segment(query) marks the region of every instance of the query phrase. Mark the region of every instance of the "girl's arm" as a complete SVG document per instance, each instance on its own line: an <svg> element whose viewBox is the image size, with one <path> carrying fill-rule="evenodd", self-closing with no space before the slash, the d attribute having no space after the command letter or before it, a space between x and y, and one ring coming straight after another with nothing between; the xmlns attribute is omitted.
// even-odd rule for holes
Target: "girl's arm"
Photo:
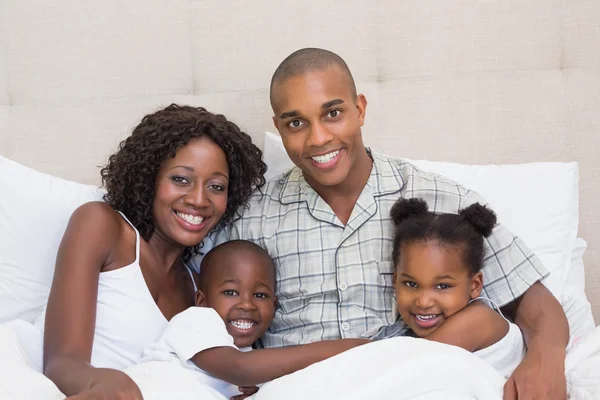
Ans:
<svg viewBox="0 0 600 400"><path fill-rule="evenodd" d="M141 398L135 392L139 390L127 376L119 371L106 369L95 369L90 363L95 327L96 309L99 275L103 266L107 264L113 256L112 252L120 234L120 225L117 214L106 204L98 202L83 204L74 212L70 219L58 251L55 270L47 307L44 336L44 374L51 379L62 392L68 396L80 393L93 388L102 392L120 389L131 396L125 398Z"/></svg>
<svg viewBox="0 0 600 400"><path fill-rule="evenodd" d="M430 334L425 337L426 339L457 346L472 352L485 348L499 341L508 333L509 327L508 322L504 320L500 314L482 302L477 301L470 304L462 310L451 316Z"/></svg>
<svg viewBox="0 0 600 400"><path fill-rule="evenodd" d="M358 339L342 339L319 342L284 348L260 349L244 352L231 347L220 347L208 349L198 353L190 359L201 369L222 380L238 386L252 386L266 382L291 373L360 345L368 343L368 340Z"/></svg>

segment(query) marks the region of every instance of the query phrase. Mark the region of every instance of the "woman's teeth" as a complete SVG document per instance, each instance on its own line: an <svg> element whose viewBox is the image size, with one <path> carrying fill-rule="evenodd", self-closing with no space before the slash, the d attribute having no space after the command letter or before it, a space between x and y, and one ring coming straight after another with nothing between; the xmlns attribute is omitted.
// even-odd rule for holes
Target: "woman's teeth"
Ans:
<svg viewBox="0 0 600 400"><path fill-rule="evenodd" d="M229 322L232 324L230 325L232 325L238 329L243 330L248 330L255 326L256 324L255 322L243 320L237 320Z"/></svg>
<svg viewBox="0 0 600 400"><path fill-rule="evenodd" d="M340 150L336 150L336 151L331 152L324 155L318 156L314 156L310 158L312 159L318 163L325 163L336 157L339 154Z"/></svg>
<svg viewBox="0 0 600 400"><path fill-rule="evenodd" d="M177 215L184 220L189 223L195 225L199 225L203 222L204 218L205 217L198 216L194 216L192 215L179 212L176 212Z"/></svg>

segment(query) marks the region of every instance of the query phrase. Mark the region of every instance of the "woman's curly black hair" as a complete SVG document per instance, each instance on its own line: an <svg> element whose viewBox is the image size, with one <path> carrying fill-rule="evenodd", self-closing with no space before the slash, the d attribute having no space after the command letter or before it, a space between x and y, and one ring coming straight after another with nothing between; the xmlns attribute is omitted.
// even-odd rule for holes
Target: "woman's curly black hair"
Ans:
<svg viewBox="0 0 600 400"><path fill-rule="evenodd" d="M238 209L245 204L255 189L260 189L265 183L264 174L268 168L262 160L262 151L252 143L251 137L240 130L238 126L221 115L210 113L204 108L172 104L165 108L145 116L130 136L120 143L118 151L109 157L108 162L101 170L102 181L106 192L103 198L113 209L123 212L140 233L145 240L149 239L154 230L154 220L152 210L157 174L164 161L175 156L177 150L195 138L206 137L219 146L225 154L229 170L229 183L227 208L221 220L214 229L219 229L238 217ZM186 250L183 257L186 261L199 250L200 244Z"/></svg>

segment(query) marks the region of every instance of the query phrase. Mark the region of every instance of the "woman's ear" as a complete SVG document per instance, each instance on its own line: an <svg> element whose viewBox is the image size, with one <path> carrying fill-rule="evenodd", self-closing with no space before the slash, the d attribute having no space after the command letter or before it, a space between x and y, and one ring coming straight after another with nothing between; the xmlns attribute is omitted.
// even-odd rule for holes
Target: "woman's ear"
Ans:
<svg viewBox="0 0 600 400"><path fill-rule="evenodd" d="M471 288L470 295L471 299L474 299L480 296L481 292L483 288L483 276L482 271L478 272L472 277L471 282Z"/></svg>
<svg viewBox="0 0 600 400"><path fill-rule="evenodd" d="M196 291L195 298L195 305L199 307L206 307L207 305L206 298L203 292L199 289Z"/></svg>

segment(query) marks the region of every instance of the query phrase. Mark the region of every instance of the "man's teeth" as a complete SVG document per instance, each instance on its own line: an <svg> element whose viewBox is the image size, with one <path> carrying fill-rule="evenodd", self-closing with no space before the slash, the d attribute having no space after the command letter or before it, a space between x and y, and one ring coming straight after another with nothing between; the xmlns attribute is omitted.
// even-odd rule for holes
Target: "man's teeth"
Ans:
<svg viewBox="0 0 600 400"><path fill-rule="evenodd" d="M416 315L416 318L421 321L430 321L438 317L436 316L438 315Z"/></svg>
<svg viewBox="0 0 600 400"><path fill-rule="evenodd" d="M336 157L339 154L340 150L337 150L330 153L323 155L319 156L315 156L311 157L312 159L318 163L325 163Z"/></svg>
<svg viewBox="0 0 600 400"><path fill-rule="evenodd" d="M250 321L241 320L237 320L235 321L231 321L230 323L235 327L238 329L244 330L248 330L252 328L257 323Z"/></svg>
<svg viewBox="0 0 600 400"><path fill-rule="evenodd" d="M194 225L198 225L202 223L204 219L204 217L198 216L194 216L192 215L179 212L176 212L178 216L187 222Z"/></svg>

